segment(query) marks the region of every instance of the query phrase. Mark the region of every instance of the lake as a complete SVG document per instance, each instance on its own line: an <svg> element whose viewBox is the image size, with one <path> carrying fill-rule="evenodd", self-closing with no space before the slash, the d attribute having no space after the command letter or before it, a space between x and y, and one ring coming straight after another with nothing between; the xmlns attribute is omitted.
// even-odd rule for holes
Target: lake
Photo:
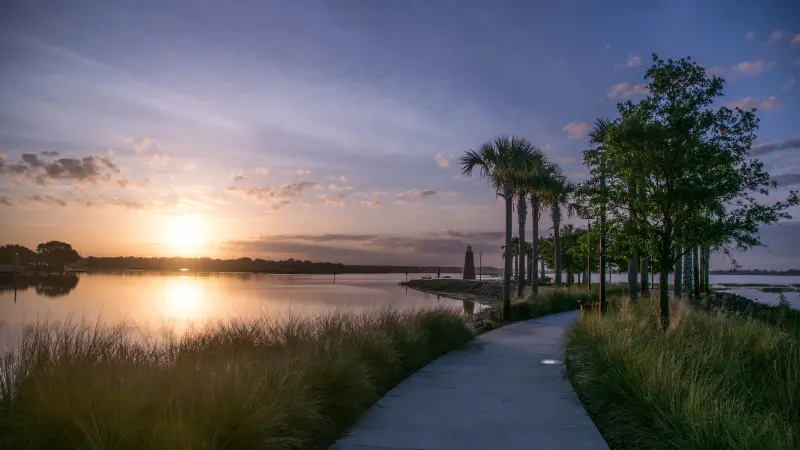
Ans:
<svg viewBox="0 0 800 450"><path fill-rule="evenodd" d="M166 324L180 334L192 324L200 324L213 319L262 314L281 316L286 314L315 315L343 307L359 311L382 307L407 308L440 305L464 308L464 303L404 288L397 284L405 279L405 274L357 274L337 275L335 281L332 275L285 275L234 273L181 273L127 272L123 273L87 273L33 280L14 291L8 279L0 282L0 326L5 337L19 333L21 326L47 318L59 321L66 318L95 322L98 318L105 323L116 324L123 323L133 329L157 330Z"/></svg>
<svg viewBox="0 0 800 450"><path fill-rule="evenodd" d="M343 307L358 311L384 307L402 308L441 305L464 308L464 303L407 289L397 284L405 279L405 274L355 274L337 275L334 283L333 275L282 275L237 273L127 272L123 273L87 273L34 280L17 288L15 293L9 281L0 281L0 327L6 337L18 333L22 325L44 319L59 320L69 318L94 322L98 319L111 324L123 323L134 329L155 330L167 324L179 333L193 324L200 324L212 319L263 314L278 316L287 314L314 315ZM769 276L711 275L712 285L730 284L800 285L800 277ZM779 294L760 291L760 287L735 287L727 290L771 305L777 303ZM800 308L800 291L783 293L795 308ZM612 275L612 282L626 282L627 274ZM592 282L599 281L596 273Z"/></svg>

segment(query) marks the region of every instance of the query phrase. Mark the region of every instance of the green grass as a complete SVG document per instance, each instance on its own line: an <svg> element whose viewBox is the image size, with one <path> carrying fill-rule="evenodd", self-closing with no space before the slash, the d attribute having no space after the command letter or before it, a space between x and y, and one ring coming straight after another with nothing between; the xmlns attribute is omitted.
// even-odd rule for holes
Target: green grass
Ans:
<svg viewBox="0 0 800 450"><path fill-rule="evenodd" d="M363 314L341 312L306 320L290 317L277 321L266 318L241 319L215 323L173 340L134 340L120 328L40 324L25 331L19 346L3 357L0 372L0 448L21 449L281 449L326 448L388 389L441 354L460 347L474 336L461 314L445 308L402 312L387 310Z"/></svg>
<svg viewBox="0 0 800 450"><path fill-rule="evenodd" d="M648 300L602 317L593 314L584 316L569 332L566 361L569 375L580 398L609 444L613 448L650 449L800 449L800 342L777 327L758 321L746 320L722 313L697 311L681 301L673 302L671 328L665 332L659 328L657 306Z"/></svg>
<svg viewBox="0 0 800 450"><path fill-rule="evenodd" d="M557 313L578 309L581 303L594 298L584 290L560 288L562 289L540 289L541 293L534 295L529 295L525 300L511 303L510 317L512 321L527 320Z"/></svg>

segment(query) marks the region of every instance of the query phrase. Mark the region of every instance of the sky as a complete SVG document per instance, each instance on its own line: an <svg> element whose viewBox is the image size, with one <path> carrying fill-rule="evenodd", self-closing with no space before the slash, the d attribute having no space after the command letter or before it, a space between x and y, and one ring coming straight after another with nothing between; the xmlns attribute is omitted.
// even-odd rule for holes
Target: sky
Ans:
<svg viewBox="0 0 800 450"><path fill-rule="evenodd" d="M621 1L610 4L591 1L265 1L148 0L136 2L3 2L0 12L0 243L35 244L54 239L69 242L84 255L188 256L294 258L352 263L460 265L467 243L483 254L483 264L501 265L504 206L484 179L461 177L457 156L502 134L523 135L541 148L577 183L587 175L581 161L589 126L598 117L615 117L617 101L641 98L645 72L655 51L661 58L691 57L727 81L722 104L757 108L761 123L754 151L780 186L772 197L778 199L800 185L800 3L789 1ZM794 220L761 230L768 247L735 256L745 268L800 268L800 208L793 209ZM542 235L550 235L551 221L542 219ZM714 269L730 266L717 256Z"/></svg>

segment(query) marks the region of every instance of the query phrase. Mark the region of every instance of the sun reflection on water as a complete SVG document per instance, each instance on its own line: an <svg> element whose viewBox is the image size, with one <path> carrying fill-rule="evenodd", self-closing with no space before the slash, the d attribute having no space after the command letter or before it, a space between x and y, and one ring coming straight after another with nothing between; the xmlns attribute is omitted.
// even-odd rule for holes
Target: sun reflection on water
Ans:
<svg viewBox="0 0 800 450"><path fill-rule="evenodd" d="M201 322L205 319L207 314L204 295L204 291L200 282L185 276L169 280L165 288L165 307L163 313L164 319L186 322Z"/></svg>

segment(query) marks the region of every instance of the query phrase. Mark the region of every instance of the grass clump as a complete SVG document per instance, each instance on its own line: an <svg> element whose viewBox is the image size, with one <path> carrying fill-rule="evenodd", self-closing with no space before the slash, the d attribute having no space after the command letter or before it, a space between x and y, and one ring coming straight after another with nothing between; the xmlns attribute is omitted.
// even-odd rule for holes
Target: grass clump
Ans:
<svg viewBox="0 0 800 450"><path fill-rule="evenodd" d="M574 310L579 308L580 304L592 300L593 296L586 292L579 289L569 289L562 288L543 290L538 294L531 294L523 301L515 302L511 303L510 317L512 321L528 320L552 314Z"/></svg>
<svg viewBox="0 0 800 450"><path fill-rule="evenodd" d="M164 339L135 339L121 328L41 323L25 331L18 345L0 359L0 441L6 449L284 449L325 448L333 442L380 396L412 372L474 337L463 316L452 310L439 308L413 311L385 310L362 314L340 312L311 319L286 318L277 321L265 317L218 322L179 337Z"/></svg>
<svg viewBox="0 0 800 450"><path fill-rule="evenodd" d="M604 316L586 315L569 331L566 361L569 374L577 393L612 448L651 449L800 449L800 351L800 344L794 337L771 325L758 321L747 320L718 312L696 311L681 301L672 302L671 327L665 331L658 327L658 306L650 300L641 302Z"/></svg>

